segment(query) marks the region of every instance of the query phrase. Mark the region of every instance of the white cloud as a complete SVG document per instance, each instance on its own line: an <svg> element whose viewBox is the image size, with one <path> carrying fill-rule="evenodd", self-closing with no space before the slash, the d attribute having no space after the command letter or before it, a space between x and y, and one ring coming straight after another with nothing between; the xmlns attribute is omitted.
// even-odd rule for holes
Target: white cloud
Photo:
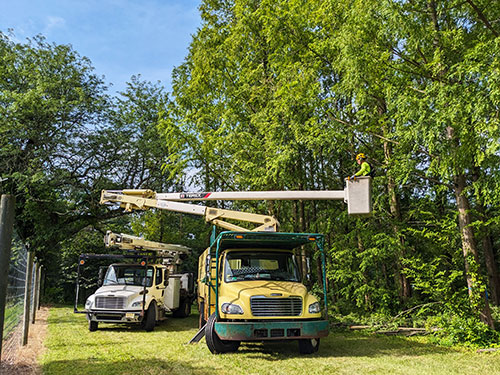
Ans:
<svg viewBox="0 0 500 375"><path fill-rule="evenodd" d="M48 15L46 24L44 29L44 33L49 33L51 30L59 28L63 28L66 26L66 22L64 18L56 16L49 16Z"/></svg>

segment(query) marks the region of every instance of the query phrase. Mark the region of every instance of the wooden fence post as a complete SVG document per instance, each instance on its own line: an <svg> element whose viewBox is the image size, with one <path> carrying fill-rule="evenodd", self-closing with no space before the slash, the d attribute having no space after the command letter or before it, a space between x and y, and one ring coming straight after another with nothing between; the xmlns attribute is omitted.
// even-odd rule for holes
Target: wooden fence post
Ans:
<svg viewBox="0 0 500 375"><path fill-rule="evenodd" d="M34 272L35 273L33 291L34 291L33 296L33 302L31 318L31 323L34 324L36 319L36 313L38 309L38 305L37 305L39 294L39 285L40 279L39 281L40 266L38 258L35 263Z"/></svg>
<svg viewBox="0 0 500 375"><path fill-rule="evenodd" d="M30 319L30 303L31 299L32 277L33 267L34 255L33 251L28 251L27 261L26 278L25 287L24 310L23 324L22 345L26 345L28 341L28 336Z"/></svg>
<svg viewBox="0 0 500 375"><path fill-rule="evenodd" d="M15 207L15 197L11 195L2 195L0 201L0 362L1 358L3 335L3 331L5 312L5 308L8 283L8 278L11 250L12 236Z"/></svg>

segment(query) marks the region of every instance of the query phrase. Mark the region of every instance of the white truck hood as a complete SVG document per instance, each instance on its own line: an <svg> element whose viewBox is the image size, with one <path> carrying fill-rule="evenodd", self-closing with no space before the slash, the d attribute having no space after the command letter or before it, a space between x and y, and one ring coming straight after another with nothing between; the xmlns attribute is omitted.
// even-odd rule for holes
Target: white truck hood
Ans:
<svg viewBox="0 0 500 375"><path fill-rule="evenodd" d="M103 286L98 289L94 294L96 296L111 296L130 297L134 295L138 295L145 288L141 286L127 285L111 285L109 286Z"/></svg>

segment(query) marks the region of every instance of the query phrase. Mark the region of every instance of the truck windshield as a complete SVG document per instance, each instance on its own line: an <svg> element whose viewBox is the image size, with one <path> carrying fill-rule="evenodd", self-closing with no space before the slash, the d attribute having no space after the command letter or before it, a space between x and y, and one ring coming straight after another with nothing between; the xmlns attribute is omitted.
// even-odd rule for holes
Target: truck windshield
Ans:
<svg viewBox="0 0 500 375"><path fill-rule="evenodd" d="M230 282L246 280L255 280L259 279L270 280L299 282L297 267L292 253L285 252L274 252L270 251L262 252L253 252L233 251L226 254L225 269L224 273L226 282Z"/></svg>
<svg viewBox="0 0 500 375"><path fill-rule="evenodd" d="M148 287L152 286L153 276L153 267L147 267L147 273L145 267L140 266L126 265L113 265L108 268L103 284L103 286L116 285L133 285L142 286L146 285Z"/></svg>

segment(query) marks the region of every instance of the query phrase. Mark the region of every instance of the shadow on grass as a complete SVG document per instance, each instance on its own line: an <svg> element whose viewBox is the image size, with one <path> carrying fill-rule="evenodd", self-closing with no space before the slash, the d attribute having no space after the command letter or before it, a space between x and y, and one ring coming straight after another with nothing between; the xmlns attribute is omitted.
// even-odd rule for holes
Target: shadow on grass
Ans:
<svg viewBox="0 0 500 375"><path fill-rule="evenodd" d="M176 318L170 315L167 315L167 319L158 323L154 329L160 331L180 332L182 331L197 330L199 316L196 310L191 315L185 318ZM65 315L56 314L49 316L48 323L52 325L61 324L78 324L80 321L83 324L88 325L85 314L74 314L71 307L71 312L68 311L68 306L56 306L52 309L60 309L65 311ZM122 331L129 332L144 331L140 324L141 323L126 324L128 323L105 323L99 322L99 330L106 331Z"/></svg>
<svg viewBox="0 0 500 375"><path fill-rule="evenodd" d="M270 361L300 357L324 358L347 357L407 357L411 358L435 354L448 354L459 351L452 348L448 348L428 343L419 342L405 337L387 336L358 332L343 332L333 331L328 337L321 339L320 351L309 356L299 354L297 341L264 342L247 342L243 343L237 353L246 353L249 358L264 358ZM198 322L198 311L194 311L188 318L176 318L170 317L155 327L155 331L147 334L153 335L157 332L185 332L192 331L194 336L197 330ZM130 341L136 340L136 333L144 332L140 325L108 324L99 324L99 331L110 332L121 332L130 333ZM62 323L78 323L73 314L71 316L65 315L49 320L49 324ZM87 324L86 320L82 320L82 324ZM199 345L205 345L204 339Z"/></svg>
<svg viewBox="0 0 500 375"><path fill-rule="evenodd" d="M95 358L88 358L80 360L65 360L53 361L43 364L42 369L44 375L59 374L98 375L143 374L153 374L184 375L188 374L199 375L216 375L216 370L212 367L205 365L202 367L194 367L189 362L181 361L167 361L154 358L145 360L132 358L126 360L106 361Z"/></svg>
<svg viewBox="0 0 500 375"><path fill-rule="evenodd" d="M196 331L198 326L198 318L189 317L185 318L176 318L168 317L167 319L158 323L155 327L154 331L163 332L180 332L193 330ZM98 328L99 331L107 331L140 332L144 332L144 327L143 329L140 323L127 324L113 323L104 323L100 322Z"/></svg>
<svg viewBox="0 0 500 375"><path fill-rule="evenodd" d="M457 349L441 347L430 343L424 343L418 342L402 337L389 337L371 334L349 333L342 334L336 333L332 333L327 337L321 339L321 344L318 352L310 355L303 355L299 353L298 345L298 341L288 341L257 343L243 343L238 352L250 354L249 358L263 358L270 361L275 361L298 357L324 358L347 357L418 357L436 354L448 354L459 351Z"/></svg>

